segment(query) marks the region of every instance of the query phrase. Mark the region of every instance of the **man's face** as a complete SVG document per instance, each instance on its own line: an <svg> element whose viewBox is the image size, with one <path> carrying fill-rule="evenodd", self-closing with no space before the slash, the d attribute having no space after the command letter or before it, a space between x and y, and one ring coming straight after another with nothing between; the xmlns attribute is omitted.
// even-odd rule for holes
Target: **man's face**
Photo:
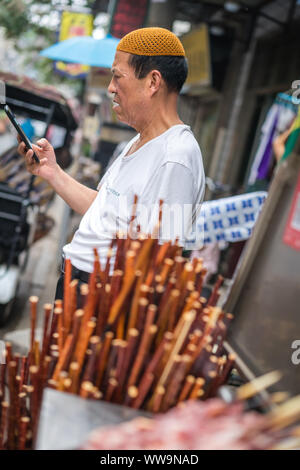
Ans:
<svg viewBox="0 0 300 470"><path fill-rule="evenodd" d="M141 123L145 118L145 111L148 100L147 89L147 76L143 79L137 79L135 76L134 69L128 64L129 54L117 50L112 68L112 78L108 88L108 91L114 95L113 100L113 109L116 113L119 120L126 123L136 129L138 129Z"/></svg>

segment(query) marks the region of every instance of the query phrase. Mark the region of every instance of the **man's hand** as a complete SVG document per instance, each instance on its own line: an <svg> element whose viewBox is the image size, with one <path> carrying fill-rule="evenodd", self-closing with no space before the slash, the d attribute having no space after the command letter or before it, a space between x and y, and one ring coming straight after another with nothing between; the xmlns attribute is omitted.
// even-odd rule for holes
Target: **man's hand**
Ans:
<svg viewBox="0 0 300 470"><path fill-rule="evenodd" d="M19 140L18 153L25 158L26 166L27 170L31 173L35 175L40 176L46 180L50 182L54 177L59 168L57 164L54 150L51 144L44 138L41 138L36 144L32 144L33 149L36 154L40 159L40 163L36 162L33 157L33 152L31 149L27 150L24 142Z"/></svg>

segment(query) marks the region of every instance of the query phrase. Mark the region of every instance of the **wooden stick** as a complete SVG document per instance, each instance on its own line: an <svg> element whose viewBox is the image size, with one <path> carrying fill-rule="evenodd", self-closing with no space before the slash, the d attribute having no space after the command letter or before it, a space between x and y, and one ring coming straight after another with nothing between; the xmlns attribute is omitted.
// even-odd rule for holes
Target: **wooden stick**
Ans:
<svg viewBox="0 0 300 470"><path fill-rule="evenodd" d="M6 363L2 363L4 364L0 364L0 390L3 394L3 398L4 397L5 391L5 383L6 367Z"/></svg>
<svg viewBox="0 0 300 470"><path fill-rule="evenodd" d="M25 450L26 446L27 434L29 428L30 418L26 416L22 416L20 420L20 432L19 437L18 450Z"/></svg>
<svg viewBox="0 0 300 470"><path fill-rule="evenodd" d="M136 357L128 381L128 387L135 385L139 375L142 366L144 362L145 358L147 354L155 333L156 333L157 329L157 325L149 325L151 326L146 325L141 340Z"/></svg>
<svg viewBox="0 0 300 470"><path fill-rule="evenodd" d="M9 403L4 401L1 404L1 412L0 431L0 450L2 450L4 449L4 445L5 433L7 427L7 423L9 411Z"/></svg>
<svg viewBox="0 0 300 470"><path fill-rule="evenodd" d="M180 333L179 333L171 353L170 356L169 360L167 363L165 368L159 381L159 385L164 385L166 379L169 373L171 366L172 366L173 358L177 355L180 350L188 332L190 329L190 327L195 318L195 311L191 311L186 313L183 315L183 320L182 329Z"/></svg>
<svg viewBox="0 0 300 470"><path fill-rule="evenodd" d="M64 283L63 304L62 323L62 327L66 333L71 322L71 294L70 285L72 278L72 269L71 260L67 258L65 259L64 268Z"/></svg>
<svg viewBox="0 0 300 470"><path fill-rule="evenodd" d="M282 378L282 374L278 371L273 371L253 380L246 384L238 388L236 396L238 400L245 400L255 395L265 389L278 382Z"/></svg>
<svg viewBox="0 0 300 470"><path fill-rule="evenodd" d="M81 369L84 359L85 351L86 351L89 340L94 330L96 323L92 319L87 322L84 332L79 339L79 340L75 350L75 359L78 363Z"/></svg>
<svg viewBox="0 0 300 470"><path fill-rule="evenodd" d="M163 266L160 273L161 279L161 284L165 284L167 278L174 264L174 262L171 258L167 258L164 260L164 264Z"/></svg>
<svg viewBox="0 0 300 470"><path fill-rule="evenodd" d="M6 364L10 364L8 363L11 362L12 358L12 346L10 342L6 342L5 346L5 350Z"/></svg>
<svg viewBox="0 0 300 470"><path fill-rule="evenodd" d="M117 402L121 401L122 384L120 380L123 376L123 369L125 364L126 354L127 345L128 345L127 341L121 340L119 340L118 348L117 352L116 369L115 377L118 382L118 387L117 392L115 398Z"/></svg>
<svg viewBox="0 0 300 470"><path fill-rule="evenodd" d="M297 421L300 415L300 395L297 395L281 405L280 405L273 411L268 415L268 421L267 426L272 428L274 430L278 430L288 426Z"/></svg>
<svg viewBox="0 0 300 470"><path fill-rule="evenodd" d="M85 369L83 377L83 381L88 381L93 383L94 376L96 367L96 363L98 358L98 354L100 350L101 346L101 342L99 337L97 336L92 336L90 339L90 347L92 352L88 359Z"/></svg>
<svg viewBox="0 0 300 470"><path fill-rule="evenodd" d="M156 349L143 375L153 374L160 363L166 351L166 347L167 345L171 345L171 342L173 338L173 334L170 332L166 332L160 344L159 345ZM144 376L140 379L142 383Z"/></svg>
<svg viewBox="0 0 300 470"><path fill-rule="evenodd" d="M205 383L205 380L201 377L197 378L196 377L195 383L190 393L189 398L190 399L197 399L199 396L199 391L202 390Z"/></svg>
<svg viewBox="0 0 300 470"><path fill-rule="evenodd" d="M218 296L218 291L219 289L222 285L224 281L224 280L223 276L219 275L218 276L218 277L211 294L207 303L207 306L212 306L216 305L217 300Z"/></svg>
<svg viewBox="0 0 300 470"><path fill-rule="evenodd" d="M164 386L159 385L155 390L153 398L151 402L152 403L151 408L149 411L151 411L155 413L159 412L164 394L165 394L165 390Z"/></svg>
<svg viewBox="0 0 300 470"><path fill-rule="evenodd" d="M10 406L9 408L8 427L7 444L8 450L13 450L15 445L15 438L16 416L16 404L18 391L16 385L15 376L16 378L16 362L11 360L8 364L8 377L9 399Z"/></svg>
<svg viewBox="0 0 300 470"><path fill-rule="evenodd" d="M33 353L34 359L34 364L38 366L39 366L40 362L40 353L39 344L40 344L38 340L35 340L34 343Z"/></svg>
<svg viewBox="0 0 300 470"><path fill-rule="evenodd" d="M181 356L177 367L174 373L171 377L167 387L162 406L162 411L167 411L171 406L175 405L177 396L180 388L185 377L187 368L191 360L190 356L186 355Z"/></svg>
<svg viewBox="0 0 300 470"><path fill-rule="evenodd" d="M88 381L84 381L81 383L79 395L83 398L90 398L93 396L94 386L92 382Z"/></svg>
<svg viewBox="0 0 300 470"><path fill-rule="evenodd" d="M110 350L107 362L106 362L104 379L102 385L102 389L106 389L110 377L116 377L116 367L118 352L120 341L122 344L122 340L117 339L113 339L112 341Z"/></svg>
<svg viewBox="0 0 300 470"><path fill-rule="evenodd" d="M142 331L144 327L145 319L146 315L147 307L149 303L148 299L147 299L143 297L139 299L138 305L138 309L136 321L133 325L133 327L137 329L138 331Z"/></svg>
<svg viewBox="0 0 300 470"><path fill-rule="evenodd" d="M29 299L31 311L31 333L30 346L30 350L33 351L35 336L36 321L37 309L38 297L36 296L30 296Z"/></svg>
<svg viewBox="0 0 300 470"><path fill-rule="evenodd" d="M48 331L49 327L50 317L52 310L52 305L48 303L44 304L44 319L43 334L42 347L41 358L41 362L43 362L43 358L45 357L48 346L47 343Z"/></svg>
<svg viewBox="0 0 300 470"><path fill-rule="evenodd" d="M73 338L73 334L68 334L67 338L62 351L59 357L59 359L56 365L55 370L52 377L53 380L58 380L59 375L62 370L63 366L68 358L70 358L71 353L71 349Z"/></svg>
<svg viewBox="0 0 300 470"><path fill-rule="evenodd" d="M128 337L127 346L126 345L124 356L125 354L122 370L119 377L119 383L121 390L123 386L128 372L128 371L131 366L132 361L135 354L136 348L138 342L139 336L139 332L136 328L131 328L128 333Z"/></svg>
<svg viewBox="0 0 300 470"><path fill-rule="evenodd" d="M154 380L154 374L150 373L148 374L143 376L143 378L140 383L138 389L138 395L133 401L131 405L133 409L134 408L137 409L141 407L146 398L148 392Z"/></svg>
<svg viewBox="0 0 300 470"><path fill-rule="evenodd" d="M167 330L170 323L175 321L175 310L177 309L179 297L179 290L175 289L172 289L166 301L161 309L159 309L158 314L157 325L158 323L159 332L157 336L156 343L158 344L161 340L165 331Z"/></svg>
<svg viewBox="0 0 300 470"><path fill-rule="evenodd" d="M114 336L115 335L111 332L107 332L105 335L103 346L100 353L98 366L98 370L96 380L96 387L100 389L105 368L111 345L112 340Z"/></svg>
<svg viewBox="0 0 300 470"><path fill-rule="evenodd" d="M101 300L99 304L98 315L97 325L96 330L96 335L101 337L104 330L105 326L107 323L108 312L108 308L110 301L110 296L111 288L110 284L106 284L102 287Z"/></svg>
<svg viewBox="0 0 300 470"><path fill-rule="evenodd" d="M135 386L130 386L127 390L127 392L124 403L126 407L127 406L131 406L133 400L137 398L139 393L138 388Z"/></svg>
<svg viewBox="0 0 300 470"><path fill-rule="evenodd" d="M179 403L187 399L188 395L189 396L192 389L194 385L196 379L195 378L193 375L188 375L185 379L185 381L182 389L179 396L178 401Z"/></svg>
<svg viewBox="0 0 300 470"><path fill-rule="evenodd" d="M155 259L155 266L160 266L163 262L166 257L166 256L171 245L171 244L170 240L169 242L164 242L159 248L157 255Z"/></svg>
<svg viewBox="0 0 300 470"><path fill-rule="evenodd" d="M111 401L114 393L117 388L118 384L118 382L114 377L110 377L108 381L108 385L104 398L107 401Z"/></svg>
<svg viewBox="0 0 300 470"><path fill-rule="evenodd" d="M51 345L53 341L53 334L56 332L58 324L59 318L61 316L62 312L62 308L61 307L58 307L54 308L51 325L50 329L49 336L47 339L46 355L48 352L49 348Z"/></svg>
<svg viewBox="0 0 300 470"><path fill-rule="evenodd" d="M79 382L80 368L79 364L77 362L73 362L70 364L69 373L71 381L71 385L69 391L72 393L76 394L78 389Z"/></svg>
<svg viewBox="0 0 300 470"><path fill-rule="evenodd" d="M136 271L135 273L136 281L135 288L133 296L133 299L131 303L131 307L129 315L127 331L127 335L126 339L128 340L129 331L130 329L135 327L138 315L140 293L140 291L143 281L142 272L140 271Z"/></svg>

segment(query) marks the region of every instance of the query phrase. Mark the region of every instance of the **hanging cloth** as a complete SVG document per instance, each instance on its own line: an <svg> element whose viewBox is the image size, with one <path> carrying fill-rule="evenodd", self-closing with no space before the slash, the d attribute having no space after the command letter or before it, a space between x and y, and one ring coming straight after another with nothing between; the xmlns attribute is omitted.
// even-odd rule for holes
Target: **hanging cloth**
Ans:
<svg viewBox="0 0 300 470"><path fill-rule="evenodd" d="M255 156L251 169L248 181L249 186L250 185L254 184L257 178L259 168L261 164L265 154L266 149L270 140L270 137L272 133L274 128L274 124L278 118L279 107L277 104L273 104L268 112L265 120L262 127L261 132L261 136L260 143Z"/></svg>
<svg viewBox="0 0 300 470"><path fill-rule="evenodd" d="M299 106L298 113L298 114L294 122L291 133L287 141L284 154L282 157L281 161L283 161L291 154L298 139L300 135L300 108Z"/></svg>
<svg viewBox="0 0 300 470"><path fill-rule="evenodd" d="M288 105L284 102L279 103L275 102L271 107L268 113L261 130L261 136L260 143L255 156L249 176L248 183L250 185L254 184L258 179L262 180L267 177L272 160L273 154L273 146L272 148L273 141L278 134L283 132L288 129L296 114L295 107Z"/></svg>

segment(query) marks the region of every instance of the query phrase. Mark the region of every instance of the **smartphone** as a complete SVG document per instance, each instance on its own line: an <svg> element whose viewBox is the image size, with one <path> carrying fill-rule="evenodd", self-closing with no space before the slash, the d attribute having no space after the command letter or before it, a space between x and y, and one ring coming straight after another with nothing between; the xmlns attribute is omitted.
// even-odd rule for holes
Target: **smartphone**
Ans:
<svg viewBox="0 0 300 470"><path fill-rule="evenodd" d="M16 120L16 119L8 105L4 104L4 110L6 113L8 117L18 133L22 141L25 143L27 150L31 149L32 151L33 149L31 143L21 127ZM39 159L35 153L33 153L33 157L37 163L41 163Z"/></svg>

